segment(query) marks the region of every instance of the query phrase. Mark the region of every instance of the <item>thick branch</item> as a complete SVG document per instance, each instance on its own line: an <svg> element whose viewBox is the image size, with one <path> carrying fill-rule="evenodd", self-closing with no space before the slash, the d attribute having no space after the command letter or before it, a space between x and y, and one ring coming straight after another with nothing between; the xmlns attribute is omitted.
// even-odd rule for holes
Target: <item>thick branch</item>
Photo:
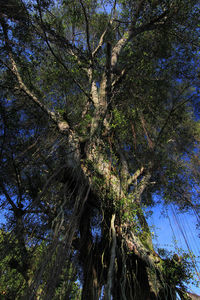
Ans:
<svg viewBox="0 0 200 300"><path fill-rule="evenodd" d="M130 28L126 31L122 37L113 48L112 52L112 56L111 63L113 69L117 63L119 54L120 54L122 50L126 45L129 41L139 34L143 32L155 29L160 27L161 26L160 22L158 25L158 22L165 18L168 12L166 9L160 16L153 18L149 23L139 26L141 27L135 28L134 26L135 22L131 24Z"/></svg>
<svg viewBox="0 0 200 300"><path fill-rule="evenodd" d="M100 38L99 43L98 45L92 53L92 57L95 58L95 57L98 53L104 43L104 39L108 31L108 25L107 27L102 34Z"/></svg>
<svg viewBox="0 0 200 300"><path fill-rule="evenodd" d="M149 183L149 181L151 177L151 173L152 172L148 171L147 172L143 177L138 185L137 187L136 185L136 189L133 193L133 196L136 203L140 204L140 202L141 196L144 191ZM142 171L142 168L141 169Z"/></svg>
<svg viewBox="0 0 200 300"><path fill-rule="evenodd" d="M141 204L141 197L144 191L148 185L151 177L151 173L149 170L143 177L141 181L137 187L136 185L135 191L132 193L133 201L135 204L137 208L137 212L136 213L140 224L142 228L144 237L148 243L149 247L153 248L151 236L151 233L147 222L142 209Z"/></svg>
<svg viewBox="0 0 200 300"><path fill-rule="evenodd" d="M112 12L109 20L105 30L104 31L101 36L99 40L99 42L97 46L93 52L92 53L92 57L95 58L95 57L98 53L104 43L106 35L111 27L113 23L114 19L113 17L114 17L116 7L116 3L117 1L115 0L114 3L112 10Z"/></svg>
<svg viewBox="0 0 200 300"><path fill-rule="evenodd" d="M30 97L33 101L34 102L46 113L47 113L50 118L57 124L57 118L55 113L51 111L42 103L39 100L28 88L23 82L17 67L15 60L14 60L12 55L10 51L9 55L12 66L12 71L14 75L15 75L18 81L19 87L26 95Z"/></svg>
<svg viewBox="0 0 200 300"><path fill-rule="evenodd" d="M146 128L144 116L143 115L141 111L139 114L139 115L142 126L147 139L148 145L151 150L154 148L154 144L149 136L149 135Z"/></svg>
<svg viewBox="0 0 200 300"><path fill-rule="evenodd" d="M90 45L90 34L89 27L89 23L85 7L83 4L82 0L80 0L81 5L83 12L85 20L86 30L86 35L88 50L90 54L91 56L92 54L92 53Z"/></svg>
<svg viewBox="0 0 200 300"><path fill-rule="evenodd" d="M11 46L10 48L8 34L7 30L7 26L3 19L1 19L1 23L3 30L6 48L8 52L8 56L9 56L12 68L10 68L11 71L15 76L18 82L19 88L22 91L37 105L43 110L58 127L61 132L64 132L69 129L69 124L65 121L64 121L60 118L59 114L56 114L50 110L49 110L47 106L42 103L34 93L30 91L23 81L18 69L18 68L13 56Z"/></svg>
<svg viewBox="0 0 200 300"><path fill-rule="evenodd" d="M0 183L0 186L4 194L5 195L8 202L11 206L13 210L14 213L16 213L19 209L12 200L7 191L3 183Z"/></svg>
<svg viewBox="0 0 200 300"><path fill-rule="evenodd" d="M143 166L135 172L129 179L128 181L128 185L130 185L136 181L139 176L143 174L144 168Z"/></svg>

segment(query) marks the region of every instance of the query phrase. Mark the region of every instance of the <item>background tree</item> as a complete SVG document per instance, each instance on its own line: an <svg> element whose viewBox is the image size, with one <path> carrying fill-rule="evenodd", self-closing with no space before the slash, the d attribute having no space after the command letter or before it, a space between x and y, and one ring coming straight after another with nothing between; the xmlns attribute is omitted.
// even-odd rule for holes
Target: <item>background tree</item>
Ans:
<svg viewBox="0 0 200 300"><path fill-rule="evenodd" d="M69 295L77 299L79 292L76 283L77 275L82 284L82 299L98 299L102 296L107 299L175 299L177 290L183 299L188 278L184 260L162 259L153 249L150 230L144 212L146 207L156 205L152 196L156 193L162 196L166 204L173 202L180 210L193 209L198 216L199 206L194 190L197 184L198 172L194 167L195 155L199 140L199 123L195 120L198 101L196 87L198 83L198 41L199 1L160 1L59 1L12 1L4 3L0 14L1 54L1 145L0 189L2 196L2 207L7 210L7 231L12 233L20 255L12 267L23 276L24 288L19 297L33 299L38 293L41 299L63 299ZM45 244L40 256L37 251ZM34 255L39 259L34 265Z"/></svg>

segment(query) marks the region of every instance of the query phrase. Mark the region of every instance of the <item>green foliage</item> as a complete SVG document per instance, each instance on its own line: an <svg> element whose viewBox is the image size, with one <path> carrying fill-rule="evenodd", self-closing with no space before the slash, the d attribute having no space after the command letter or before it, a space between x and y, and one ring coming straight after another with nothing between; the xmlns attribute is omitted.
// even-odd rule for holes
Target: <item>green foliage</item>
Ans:
<svg viewBox="0 0 200 300"><path fill-rule="evenodd" d="M121 111L117 110L117 108L115 108L113 112L113 121L111 125L112 128L120 127L123 131L124 129L124 128L126 125L126 121L125 117L122 113Z"/></svg>
<svg viewBox="0 0 200 300"><path fill-rule="evenodd" d="M11 235L3 230L1 230L0 233L0 254L1 252L0 261L0 293L1 297L6 297L6 299L20 299L21 296L26 286L25 280L24 279L21 273L17 270L16 266L21 263L20 262L20 252L16 241L12 239Z"/></svg>
<svg viewBox="0 0 200 300"><path fill-rule="evenodd" d="M1 41L0 53L1 57L0 85L1 89L0 120L0 181L1 207L7 211L6 230L0 232L0 247L5 256L1 255L1 293L11 298L20 299L26 287L25 276L29 276L29 281L39 280L39 293L45 292L49 284L48 280L56 270L54 295L49 296L54 299L80 299L80 293L77 272L84 288L90 290L89 278L103 286L107 285L111 248L110 237L110 222L112 214L116 213L116 226L128 224L129 228L142 242L145 249L152 252L151 237L144 211L155 204L153 194L161 195L166 204L173 202L182 210L199 209L197 198L199 191L195 191L199 183L200 175L199 151L200 127L195 117L198 98L197 89L197 54L199 50L199 11L198 1L161 0L147 1L100 1L94 0L78 1L18 1L10 0L2 4L0 35ZM184 287L192 277L188 256L184 254L180 262L175 261L170 253L161 266L168 285ZM119 233L116 247L117 259L127 263L123 270L119 267L113 272L114 282L123 282L113 292L125 286L122 295L128 299L132 297L132 283L128 276L125 281L118 274L127 267L127 275L132 265L124 255ZM59 253L56 242L71 245L62 258L63 265L60 270L54 269ZM58 130L59 124L65 120L71 128L68 132ZM24 252L28 253L27 275L23 273ZM140 184L148 173L152 176L142 189ZM53 253L44 266L43 259L51 248ZM132 175L142 169L141 174L132 179ZM35 278L38 270L42 270L41 277ZM105 261L99 262L104 255ZM100 166L99 157L103 158ZM97 128L93 131L94 122ZM86 196L85 189L90 191ZM91 277L96 273L97 278Z"/></svg>
<svg viewBox="0 0 200 300"><path fill-rule="evenodd" d="M70 299L75 300L80 300L81 298L81 289L79 283L75 281L74 275L73 272L73 266L71 266L70 265L69 270L65 269L64 268L63 273L60 278L60 281L57 288L56 287L55 295L53 299L55 300L66 299L66 297L70 297ZM67 273L67 277L66 275Z"/></svg>
<svg viewBox="0 0 200 300"><path fill-rule="evenodd" d="M192 257L192 260L196 257L190 253L189 254L182 251L181 255L179 257L177 254L173 254L172 252L167 251L164 249L158 249L158 251L159 255L163 258L162 265L162 269L166 278L167 282L172 286L176 287L181 288L182 291L187 291L187 288L191 281L192 281L194 285L196 274L195 267L191 260ZM198 286L198 284L196 281L196 286Z"/></svg>

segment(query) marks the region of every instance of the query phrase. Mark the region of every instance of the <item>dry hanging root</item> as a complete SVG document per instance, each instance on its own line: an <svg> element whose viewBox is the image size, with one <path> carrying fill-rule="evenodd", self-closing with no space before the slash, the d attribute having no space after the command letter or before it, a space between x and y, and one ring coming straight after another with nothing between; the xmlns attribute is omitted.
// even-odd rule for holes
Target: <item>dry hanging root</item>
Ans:
<svg viewBox="0 0 200 300"><path fill-rule="evenodd" d="M111 299L112 281L114 269L115 258L116 254L116 232L114 224L115 220L115 214L113 214L111 219L111 223L112 241L112 245L111 252L110 263L108 273L107 283L106 285L105 298L106 300L110 300Z"/></svg>

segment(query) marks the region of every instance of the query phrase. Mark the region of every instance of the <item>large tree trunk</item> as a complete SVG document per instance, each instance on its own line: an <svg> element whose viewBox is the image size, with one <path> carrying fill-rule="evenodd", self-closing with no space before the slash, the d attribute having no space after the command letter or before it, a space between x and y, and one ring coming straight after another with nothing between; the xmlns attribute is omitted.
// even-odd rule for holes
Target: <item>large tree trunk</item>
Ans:
<svg viewBox="0 0 200 300"><path fill-rule="evenodd" d="M108 300L111 299L145 299L176 299L175 290L167 285L160 268L161 260L153 249L151 238L147 223L142 213L138 200L141 196L150 177L149 175L144 177L134 196L139 207L138 218L144 231L142 237L143 243L135 230L135 224L130 221L124 221L124 214L130 209L127 203L128 197L121 208L118 204L125 196L120 179L111 173L109 162L104 159L102 153L97 153L94 145L91 152L87 155L93 163L93 176L91 176L91 171L87 167L83 168L83 172L87 175L93 191L92 198L87 200L80 222L80 233L81 237L80 256L81 264L83 268L83 285L82 300L91 299L99 299L101 293L104 294L104 299ZM101 224L97 228L99 237L95 240L92 234L91 219L97 209L101 215ZM101 187L96 184L96 177L101 179Z"/></svg>
<svg viewBox="0 0 200 300"><path fill-rule="evenodd" d="M167 299L171 300L176 299L175 290L166 283L160 268L162 261L154 251L148 225L143 215L140 205L140 199L150 178L150 171L146 172L137 188L132 194L133 202L138 208L136 213L143 232L139 237L135 229L136 224L131 221L133 217L129 203L129 197L123 187L127 185L117 175L112 173L110 163L105 154L105 150L101 147L93 143L87 146L86 155L87 159L80 162L82 173L82 179L85 184L89 184L91 190L82 210L80 217L79 228L80 236L77 248L79 252L80 263L82 267L83 276L82 300L98 300L102 294L105 300L116 299L130 300L133 299ZM92 220L97 212L101 219L100 224L96 227L97 237L95 238L92 228ZM129 221L124 217L126 213L129 213ZM134 175L134 179L141 174L141 171ZM119 205L120 201L123 201L123 205Z"/></svg>
<svg viewBox="0 0 200 300"><path fill-rule="evenodd" d="M104 299L108 300L111 299L139 299L143 300L152 299L167 299L171 300L176 299L175 290L167 285L159 266L161 260L155 252L146 248L134 233L132 228L129 225L125 224L119 226L115 224L116 234L116 242L113 243L113 235L105 235L101 237L101 241L92 241L91 235L86 235L88 236L80 252L83 269L83 273L84 279L82 295L83 300L89 299L94 300L99 299L100 293L104 294ZM84 226L84 222L82 222L80 226ZM87 224L87 230L89 230L89 224ZM103 290L100 289L104 286Z"/></svg>
<svg viewBox="0 0 200 300"><path fill-rule="evenodd" d="M5 45L11 66L10 70L17 80L19 89L24 94L47 115L52 122L68 141L66 148L66 167L67 171L66 182L70 182L69 189L73 194L72 199L71 218L66 221L65 236L64 241L65 245L64 252L59 243L59 229L56 234L59 247L56 255L62 255L54 263L49 271L45 292L49 300L52 296L57 282L50 287L52 274L51 270L58 270L55 276L59 277L59 269L62 270L62 262L69 253L74 241L79 241L73 244L79 254L79 261L82 268L82 300L96 300L103 294L105 300L118 299L126 300L175 299L175 289L170 287L166 282L161 270L161 260L154 252L149 229L141 208L141 199L153 173L153 160L151 156L154 146L147 132L142 114L140 114L141 123L148 143L148 147L145 164L131 176L128 168L128 164L119 146L117 138L111 143L111 129L108 120L112 110L111 105L115 95L115 87L125 74L126 69L121 69L116 77L115 72L119 56L129 41L141 33L159 26L159 22L168 18L165 10L160 16L151 18L149 23L135 29L134 23L127 29L119 40L114 45L109 41L105 43L106 47L105 63L100 79L96 79L96 71L93 67L97 52L102 46L105 33L102 33L98 46L90 55L87 67L80 67L86 74L88 80L86 86L90 86L90 93L84 92L88 99L79 126L83 120L89 106L92 102L92 119L88 128L83 128L84 138L60 114L50 110L29 88L24 82L14 58L9 42L8 29L3 18L1 22L5 40ZM121 172L114 171L112 164L112 152L117 157ZM95 239L92 224L97 212L100 217L100 223L94 228L97 232ZM136 225L133 221L133 206L142 232L137 234ZM53 51L45 35L46 42L56 60L60 61ZM80 66L79 60L71 47L71 53ZM40 282L40 277L32 286L38 288ZM105 32L110 30L113 20L111 19ZM131 185L135 187L131 193L129 189ZM61 65L66 69L65 64L61 59ZM139 185L136 181L140 176ZM96 85L98 80L101 86ZM83 91L80 84L77 86ZM145 1L139 1L141 5Z"/></svg>

